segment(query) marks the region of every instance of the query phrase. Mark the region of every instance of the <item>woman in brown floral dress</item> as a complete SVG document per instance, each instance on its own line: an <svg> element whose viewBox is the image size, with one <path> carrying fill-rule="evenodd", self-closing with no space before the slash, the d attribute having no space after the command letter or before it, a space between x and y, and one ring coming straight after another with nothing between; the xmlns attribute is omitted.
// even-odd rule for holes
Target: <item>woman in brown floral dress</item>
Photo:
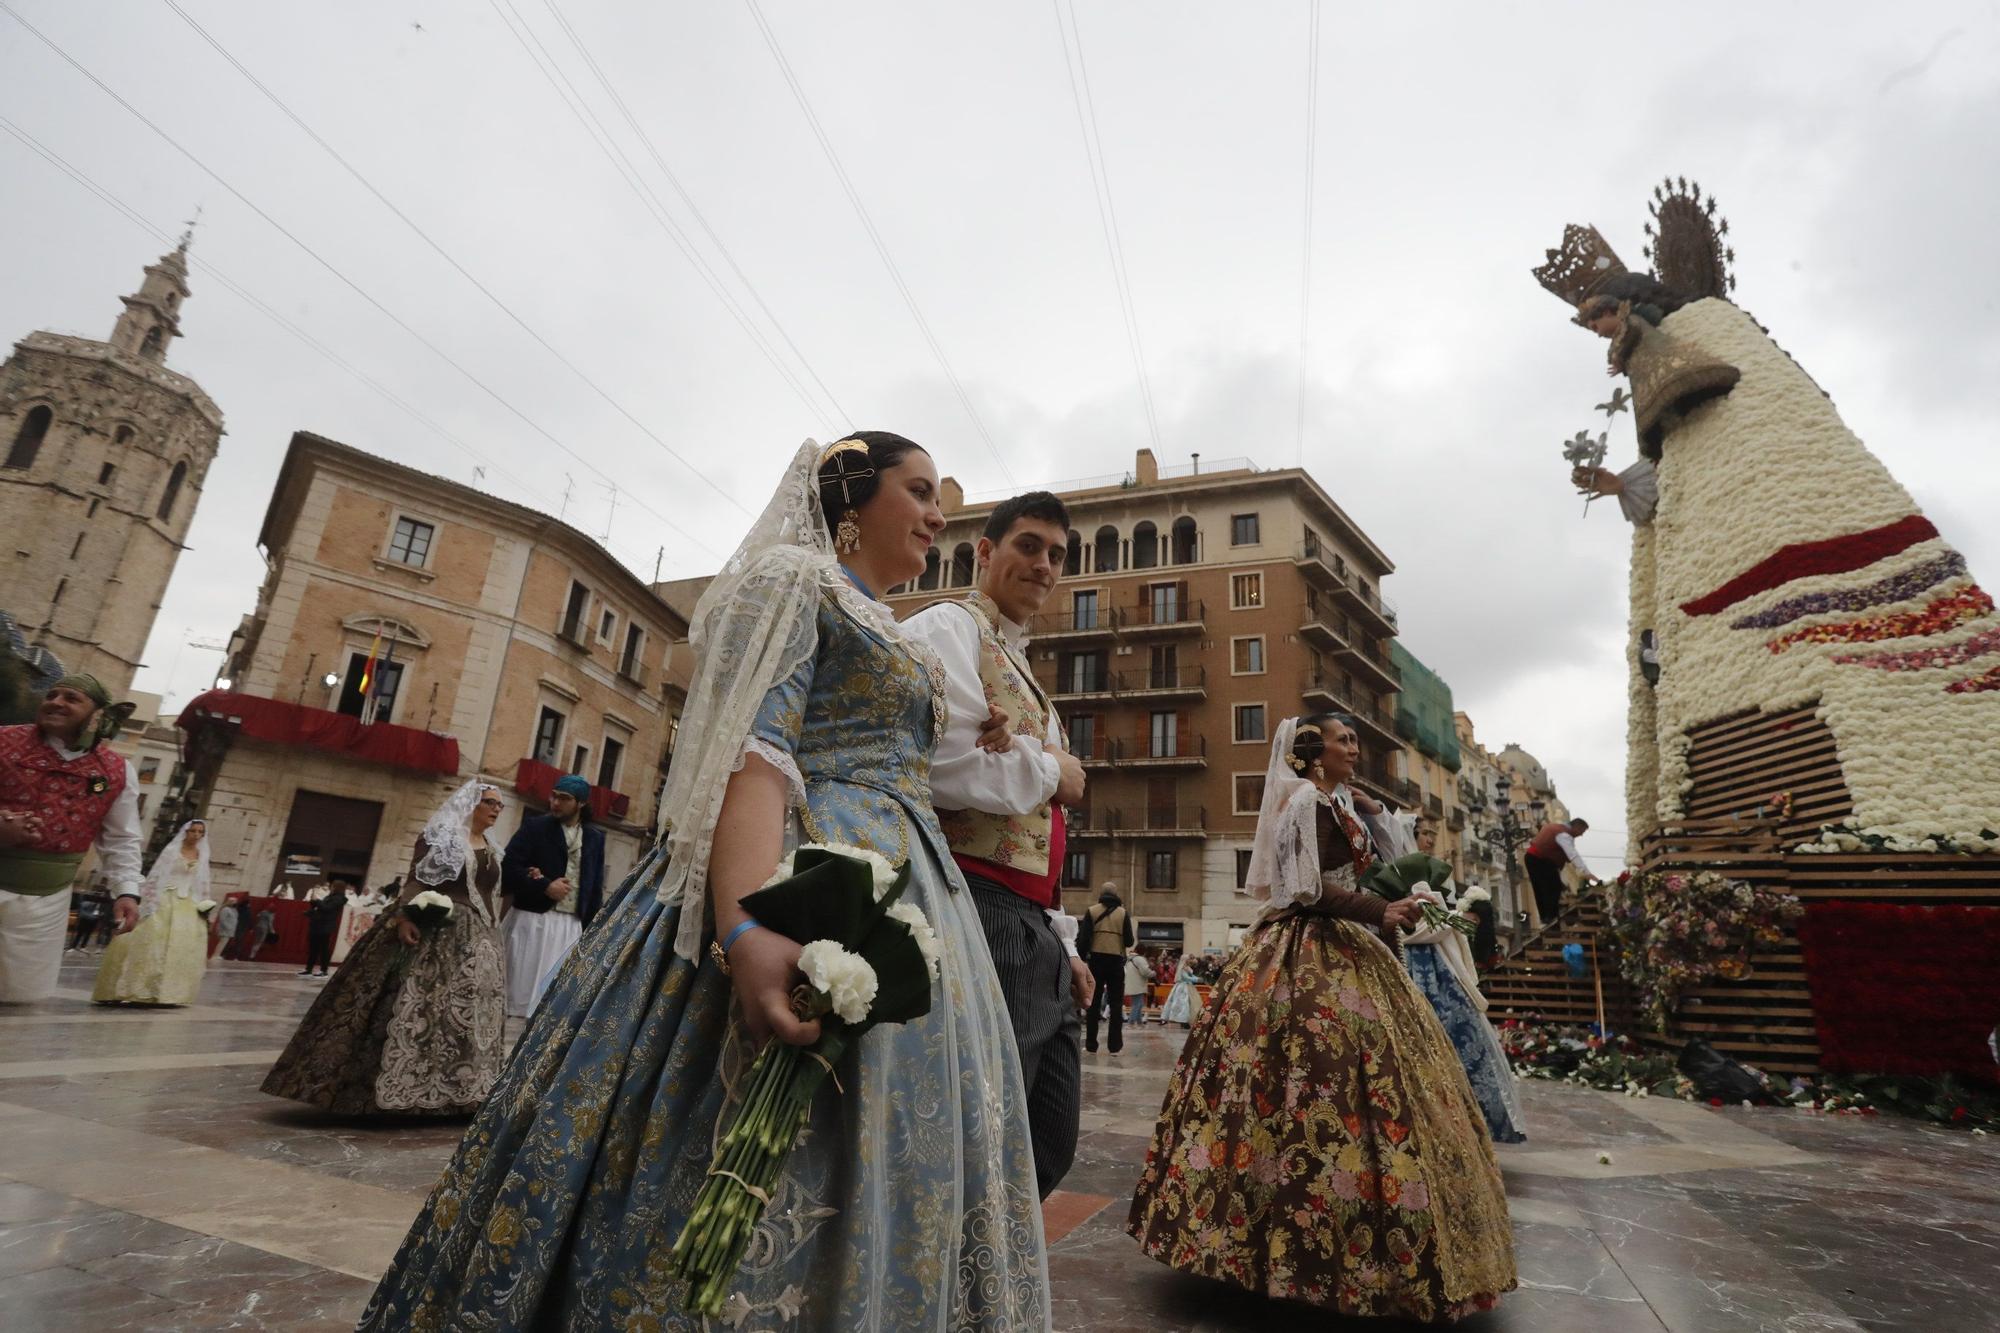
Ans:
<svg viewBox="0 0 2000 1333"><path fill-rule="evenodd" d="M427 889L452 900L449 918L421 931L401 910L387 910L354 947L314 1003L262 1084L263 1092L351 1115L468 1116L478 1110L504 1066L504 999L502 950L498 928L500 856L484 837L505 806L497 788L476 781L465 784L433 817L416 844L412 873L397 900L398 909Z"/></svg>
<svg viewBox="0 0 2000 1333"><path fill-rule="evenodd" d="M1396 929L1415 921L1419 907L1357 891L1357 875L1401 843L1378 804L1344 786L1359 757L1354 729L1341 715L1325 714L1283 723L1275 740L1248 882L1249 891L1269 901L1259 923L1225 968L1179 1059L1134 1198L1128 1227L1147 1253L1177 1269L1352 1315L1447 1321L1489 1307L1516 1284L1512 1239L1501 1177L1483 1119L1449 1039L1395 957Z"/></svg>

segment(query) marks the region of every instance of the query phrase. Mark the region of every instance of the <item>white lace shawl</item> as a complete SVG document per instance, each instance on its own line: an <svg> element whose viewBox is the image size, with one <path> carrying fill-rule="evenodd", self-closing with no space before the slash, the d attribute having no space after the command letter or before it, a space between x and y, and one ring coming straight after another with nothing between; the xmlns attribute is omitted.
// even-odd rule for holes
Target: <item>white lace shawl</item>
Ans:
<svg viewBox="0 0 2000 1333"><path fill-rule="evenodd" d="M438 887L454 881L465 868L471 853L470 818L483 792L500 790L492 784L475 778L462 784L429 819L421 835L427 848L412 870L413 877L425 886Z"/></svg>
<svg viewBox="0 0 2000 1333"><path fill-rule="evenodd" d="M156 909L163 894L170 892L199 902L211 896L210 854L206 820L190 820L180 826L171 840L160 852L141 885L141 913L148 916ZM182 845L188 828L195 823L202 823L206 834L197 846L196 863L190 875L181 854Z"/></svg>
<svg viewBox="0 0 2000 1333"><path fill-rule="evenodd" d="M1298 719L1288 717L1281 722L1273 740L1245 888L1252 897L1266 902L1272 912L1295 904L1317 902L1321 889L1316 814L1321 795L1315 785L1292 769L1289 763Z"/></svg>
<svg viewBox="0 0 2000 1333"><path fill-rule="evenodd" d="M659 899L682 909L675 950L682 958L698 959L708 926L707 884L715 831L729 779L752 753L786 775L795 805L804 803L803 783L793 756L751 734L767 694L817 653L817 606L827 594L887 640L926 656L885 607L857 590L842 571L818 509L817 474L823 447L807 439L791 460L770 502L699 601L693 614L689 643L696 667L660 808L659 829L669 861L657 889Z"/></svg>

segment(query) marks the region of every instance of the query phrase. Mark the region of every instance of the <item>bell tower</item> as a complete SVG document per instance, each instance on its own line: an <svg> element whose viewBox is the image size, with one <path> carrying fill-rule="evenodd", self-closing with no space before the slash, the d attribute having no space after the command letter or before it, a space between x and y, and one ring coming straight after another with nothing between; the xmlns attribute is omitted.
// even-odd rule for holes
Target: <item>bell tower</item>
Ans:
<svg viewBox="0 0 2000 1333"><path fill-rule="evenodd" d="M48 650L65 670L95 673L116 696L129 689L223 432L223 415L195 381L165 367L167 347L182 334L181 313L189 294L187 253L192 234L183 234L176 248L149 265L106 342L38 330L23 337L0 368L0 604L30 645Z"/></svg>
<svg viewBox="0 0 2000 1333"><path fill-rule="evenodd" d="M180 336L179 310L188 295L186 254L192 238L192 227L182 235L177 248L146 268L139 292L121 298L126 311L118 318L111 339L111 346L122 353L156 364L164 364L169 341Z"/></svg>

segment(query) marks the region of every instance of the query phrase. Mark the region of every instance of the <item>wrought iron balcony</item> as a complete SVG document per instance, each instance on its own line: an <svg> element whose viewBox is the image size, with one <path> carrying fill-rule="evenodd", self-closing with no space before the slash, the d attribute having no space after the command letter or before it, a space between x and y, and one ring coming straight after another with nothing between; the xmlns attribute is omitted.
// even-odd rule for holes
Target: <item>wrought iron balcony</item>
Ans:
<svg viewBox="0 0 2000 1333"><path fill-rule="evenodd" d="M1144 668L1118 673L1113 679L1113 691L1119 698L1132 701L1164 701L1172 699L1204 699L1207 692L1204 666L1194 665L1164 669Z"/></svg>
<svg viewBox="0 0 2000 1333"><path fill-rule="evenodd" d="M1198 634L1205 630L1205 607L1202 601L1176 598L1163 603L1143 597L1136 605L1121 609L1121 632L1128 637L1181 633Z"/></svg>

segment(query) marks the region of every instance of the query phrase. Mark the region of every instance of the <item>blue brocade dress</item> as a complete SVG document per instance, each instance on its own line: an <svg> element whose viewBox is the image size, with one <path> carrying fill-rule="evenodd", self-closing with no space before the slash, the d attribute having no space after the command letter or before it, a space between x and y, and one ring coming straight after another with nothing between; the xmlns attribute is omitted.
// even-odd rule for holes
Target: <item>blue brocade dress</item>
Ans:
<svg viewBox="0 0 2000 1333"><path fill-rule="evenodd" d="M1405 964L1418 990L1424 993L1459 1057L1493 1140L1497 1143L1521 1143L1526 1137L1513 1073L1491 1024L1465 994L1461 982L1438 955L1435 944L1404 944Z"/></svg>
<svg viewBox="0 0 2000 1333"><path fill-rule="evenodd" d="M1007 1014L975 909L952 864L929 803L929 766L936 725L931 671L828 593L817 611L817 653L767 695L751 738L758 754L796 764L805 795L791 836L868 847L914 867L907 897L932 919L946 948L933 1011L913 1024L875 1028L846 1058L820 1095L716 1327L751 1330L1041 1330L1051 1325L1044 1244L1022 1083ZM380 1284L360 1326L377 1330L702 1329L709 1323L684 1311L665 1267L753 1057L732 1012L731 984L707 958L692 963L674 952L680 910L655 896L664 861L645 860L555 976L510 1065L471 1127Z"/></svg>

